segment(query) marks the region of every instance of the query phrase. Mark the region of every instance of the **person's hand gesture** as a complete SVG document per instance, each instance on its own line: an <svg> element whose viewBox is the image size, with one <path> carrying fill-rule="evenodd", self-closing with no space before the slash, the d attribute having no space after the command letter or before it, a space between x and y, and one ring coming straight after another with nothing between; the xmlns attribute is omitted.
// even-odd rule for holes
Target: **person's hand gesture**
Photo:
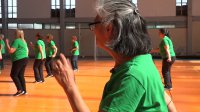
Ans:
<svg viewBox="0 0 200 112"><path fill-rule="evenodd" d="M72 87L73 86L75 85L74 74L73 70L72 69L71 64L68 58L67 60L63 54L60 54L60 59L56 61L54 61L53 66L53 74L55 77L58 83L63 87L66 92L69 92Z"/></svg>
<svg viewBox="0 0 200 112"><path fill-rule="evenodd" d="M8 45L9 43L9 39L7 39L5 40Z"/></svg>
<svg viewBox="0 0 200 112"><path fill-rule="evenodd" d="M170 56L167 60L167 62L171 62L172 61Z"/></svg>
<svg viewBox="0 0 200 112"><path fill-rule="evenodd" d="M55 54L53 54L52 57L53 58L57 55Z"/></svg>
<svg viewBox="0 0 200 112"><path fill-rule="evenodd" d="M29 46L33 47L34 46L32 42L31 43L30 41Z"/></svg>

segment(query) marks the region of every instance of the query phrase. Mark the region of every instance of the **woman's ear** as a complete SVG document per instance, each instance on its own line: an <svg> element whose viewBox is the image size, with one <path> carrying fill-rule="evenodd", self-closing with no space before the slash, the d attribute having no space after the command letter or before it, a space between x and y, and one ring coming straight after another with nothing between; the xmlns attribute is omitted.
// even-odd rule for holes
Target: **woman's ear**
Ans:
<svg viewBox="0 0 200 112"><path fill-rule="evenodd" d="M106 32L108 36L110 39L109 40L111 40L111 39L113 36L112 37L113 28L112 24L108 24L106 27Z"/></svg>
<svg viewBox="0 0 200 112"><path fill-rule="evenodd" d="M106 29L108 33L111 33L113 28L112 24L108 24L110 25L107 25Z"/></svg>

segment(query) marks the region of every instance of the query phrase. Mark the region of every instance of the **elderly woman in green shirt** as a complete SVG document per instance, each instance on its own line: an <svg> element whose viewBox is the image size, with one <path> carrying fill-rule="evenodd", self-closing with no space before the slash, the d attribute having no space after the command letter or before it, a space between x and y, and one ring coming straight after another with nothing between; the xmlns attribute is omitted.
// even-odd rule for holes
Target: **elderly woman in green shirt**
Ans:
<svg viewBox="0 0 200 112"><path fill-rule="evenodd" d="M104 88L103 95L100 104L99 108L99 112L162 112L173 111L175 112L176 110L171 100L164 90L159 73L152 60L152 57L149 53L151 49L151 44L149 36L147 32L146 25L144 19L140 15L137 8L133 3L128 0L99 0L97 3L97 15L93 23L90 24L90 30L95 33L96 41L98 46L110 54L113 58L115 62L114 66L111 70L111 76L109 80L106 84ZM74 73L72 69L68 60L61 53L60 59L55 62L54 68L55 72L55 76L58 82L63 88L67 95L72 108L74 112L88 112L90 111L88 107L81 96L77 86L74 79Z"/></svg>
<svg viewBox="0 0 200 112"><path fill-rule="evenodd" d="M0 70L4 69L4 63L5 51L6 51L5 48L4 35L2 34L0 34L0 50L2 57L1 55L2 59L0 59Z"/></svg>
<svg viewBox="0 0 200 112"><path fill-rule="evenodd" d="M12 66L10 75L17 88L17 92L13 95L15 96L19 96L22 95L27 94L26 87L26 85L24 75L25 69L27 65L28 61L28 52L29 52L27 44L24 38L24 34L23 30L16 30L16 37L14 41L12 43L10 47L8 38L6 41L6 44L8 51L9 52L11 56Z"/></svg>
<svg viewBox="0 0 200 112"><path fill-rule="evenodd" d="M42 34L41 36L38 32L38 34L36 34L35 38L37 39L36 44L35 42L34 46L32 42L30 42L30 47L31 45L34 50L35 54L35 60L33 66L34 73L35 79L35 83L40 83L44 82L43 69L44 60L46 59L46 55L45 44L43 40L41 39L43 39Z"/></svg>
<svg viewBox="0 0 200 112"><path fill-rule="evenodd" d="M57 48L54 41L53 40L53 35L49 34L46 36L47 47L46 50L46 56L47 54L46 58L45 65L47 73L47 76L45 77L52 77L53 76L52 71L53 66L52 68L53 57L54 59L55 57L57 52Z"/></svg>
<svg viewBox="0 0 200 112"><path fill-rule="evenodd" d="M164 28L160 29L159 30L159 35L162 40L161 41L159 47L160 53L163 60L162 63L162 73L164 80L164 84L165 84L164 88L168 90L171 90L172 88L171 73L171 68L174 63L176 59L176 56L174 50L173 44L171 40L169 35L169 31L166 29L162 29Z"/></svg>
<svg viewBox="0 0 200 112"><path fill-rule="evenodd" d="M71 54L72 52L71 60L72 68L74 71L78 71L78 63L79 49L79 45L77 39L77 37L76 36L72 36L72 47Z"/></svg>

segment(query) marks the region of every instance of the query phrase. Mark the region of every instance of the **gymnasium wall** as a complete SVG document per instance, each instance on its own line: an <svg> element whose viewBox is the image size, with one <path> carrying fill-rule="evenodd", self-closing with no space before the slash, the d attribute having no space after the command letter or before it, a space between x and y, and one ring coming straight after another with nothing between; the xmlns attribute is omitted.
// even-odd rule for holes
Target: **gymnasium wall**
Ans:
<svg viewBox="0 0 200 112"><path fill-rule="evenodd" d="M95 9L94 5L95 7L95 0L76 0L76 6L75 13L76 11L75 15L77 18L88 17L95 17L96 15L96 13L94 9Z"/></svg>
<svg viewBox="0 0 200 112"><path fill-rule="evenodd" d="M192 25L193 25L192 35L193 35L191 39L192 39L192 52L195 56L196 55L200 56L200 21L194 21Z"/></svg>
<svg viewBox="0 0 200 112"><path fill-rule="evenodd" d="M152 1L146 0L138 0L138 7L140 11L141 15L143 15L144 17L148 17L167 16L176 16L176 4L175 0L150 0ZM18 0L17 4L18 6L18 18L50 18L51 12L51 4L50 0ZM96 12L95 14L94 8L95 0L76 0L76 17L95 17ZM200 0L192 0L192 6L193 4L192 11L192 15L195 16L200 16L200 8L198 4L200 4Z"/></svg>
<svg viewBox="0 0 200 112"><path fill-rule="evenodd" d="M142 16L147 17L152 17L167 16L175 16L176 14L176 1L174 0L138 0L138 4L139 12L140 12Z"/></svg>
<svg viewBox="0 0 200 112"><path fill-rule="evenodd" d="M192 10L192 15L195 16L200 16L200 10L199 3L200 5L200 0L192 0L192 7L193 5Z"/></svg>
<svg viewBox="0 0 200 112"><path fill-rule="evenodd" d="M18 16L16 17L21 18L50 18L51 8L51 4L50 0L18 0L17 5L18 5L17 9L18 7L17 12Z"/></svg>
<svg viewBox="0 0 200 112"><path fill-rule="evenodd" d="M54 35L55 39L54 39L58 47L59 50L63 46L65 50L64 54L69 56L70 55L71 43L71 37L74 35L78 36L79 41L80 45L80 55L84 57L85 56L94 56L95 52L95 48L97 51L97 56L109 56L107 53L100 49L94 47L95 45L95 40L93 32L89 31L89 29L70 29L72 30L66 29L65 32L64 41L62 42L59 41L59 30L54 29L52 30L39 30L28 29L24 30L27 42L31 42L29 41L35 42L35 34L39 32L44 35L48 33L50 33ZM175 0L138 0L138 5L141 15L145 17L152 17L156 18L168 16L169 17L174 17L175 20L176 18L176 13ZM37 18L47 18L51 19L50 15L51 9L51 5L50 0L18 0L18 18L30 18L28 19ZM179 55L186 55L186 44L187 28L170 28L169 30L171 34L172 42L173 40L175 50L178 56ZM95 4L95 0L76 0L76 18L82 18L95 17L95 13L93 4ZM190 55L200 55L200 49L199 45L200 39L199 37L200 33L200 20L195 20L197 21L193 21L192 26L192 54ZM157 48L160 41L160 39L158 36L158 29L148 29L150 36L152 39L153 48ZM200 0L192 0L193 7L192 10L192 15L196 17L200 17L200 8L198 5L200 2ZM13 39L15 30L9 30L8 33L8 38ZM34 54L33 50L31 48L30 50L30 55L33 56ZM62 46L59 45L64 45Z"/></svg>

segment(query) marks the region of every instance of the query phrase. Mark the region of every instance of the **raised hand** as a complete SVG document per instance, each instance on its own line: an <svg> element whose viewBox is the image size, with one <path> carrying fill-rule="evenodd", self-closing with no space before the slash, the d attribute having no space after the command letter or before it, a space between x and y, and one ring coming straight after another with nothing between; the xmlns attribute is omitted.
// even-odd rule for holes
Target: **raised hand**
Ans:
<svg viewBox="0 0 200 112"><path fill-rule="evenodd" d="M7 39L5 40L8 45L9 43L9 39Z"/></svg>
<svg viewBox="0 0 200 112"><path fill-rule="evenodd" d="M31 43L30 41L29 46L33 47L34 46L32 42Z"/></svg>
<svg viewBox="0 0 200 112"><path fill-rule="evenodd" d="M63 54L60 54L60 59L55 61L54 60L53 67L53 73L58 83L63 87L65 91L68 90L66 91L70 90L70 89L74 84L75 86L74 73L72 69L71 64L68 58L67 60Z"/></svg>

